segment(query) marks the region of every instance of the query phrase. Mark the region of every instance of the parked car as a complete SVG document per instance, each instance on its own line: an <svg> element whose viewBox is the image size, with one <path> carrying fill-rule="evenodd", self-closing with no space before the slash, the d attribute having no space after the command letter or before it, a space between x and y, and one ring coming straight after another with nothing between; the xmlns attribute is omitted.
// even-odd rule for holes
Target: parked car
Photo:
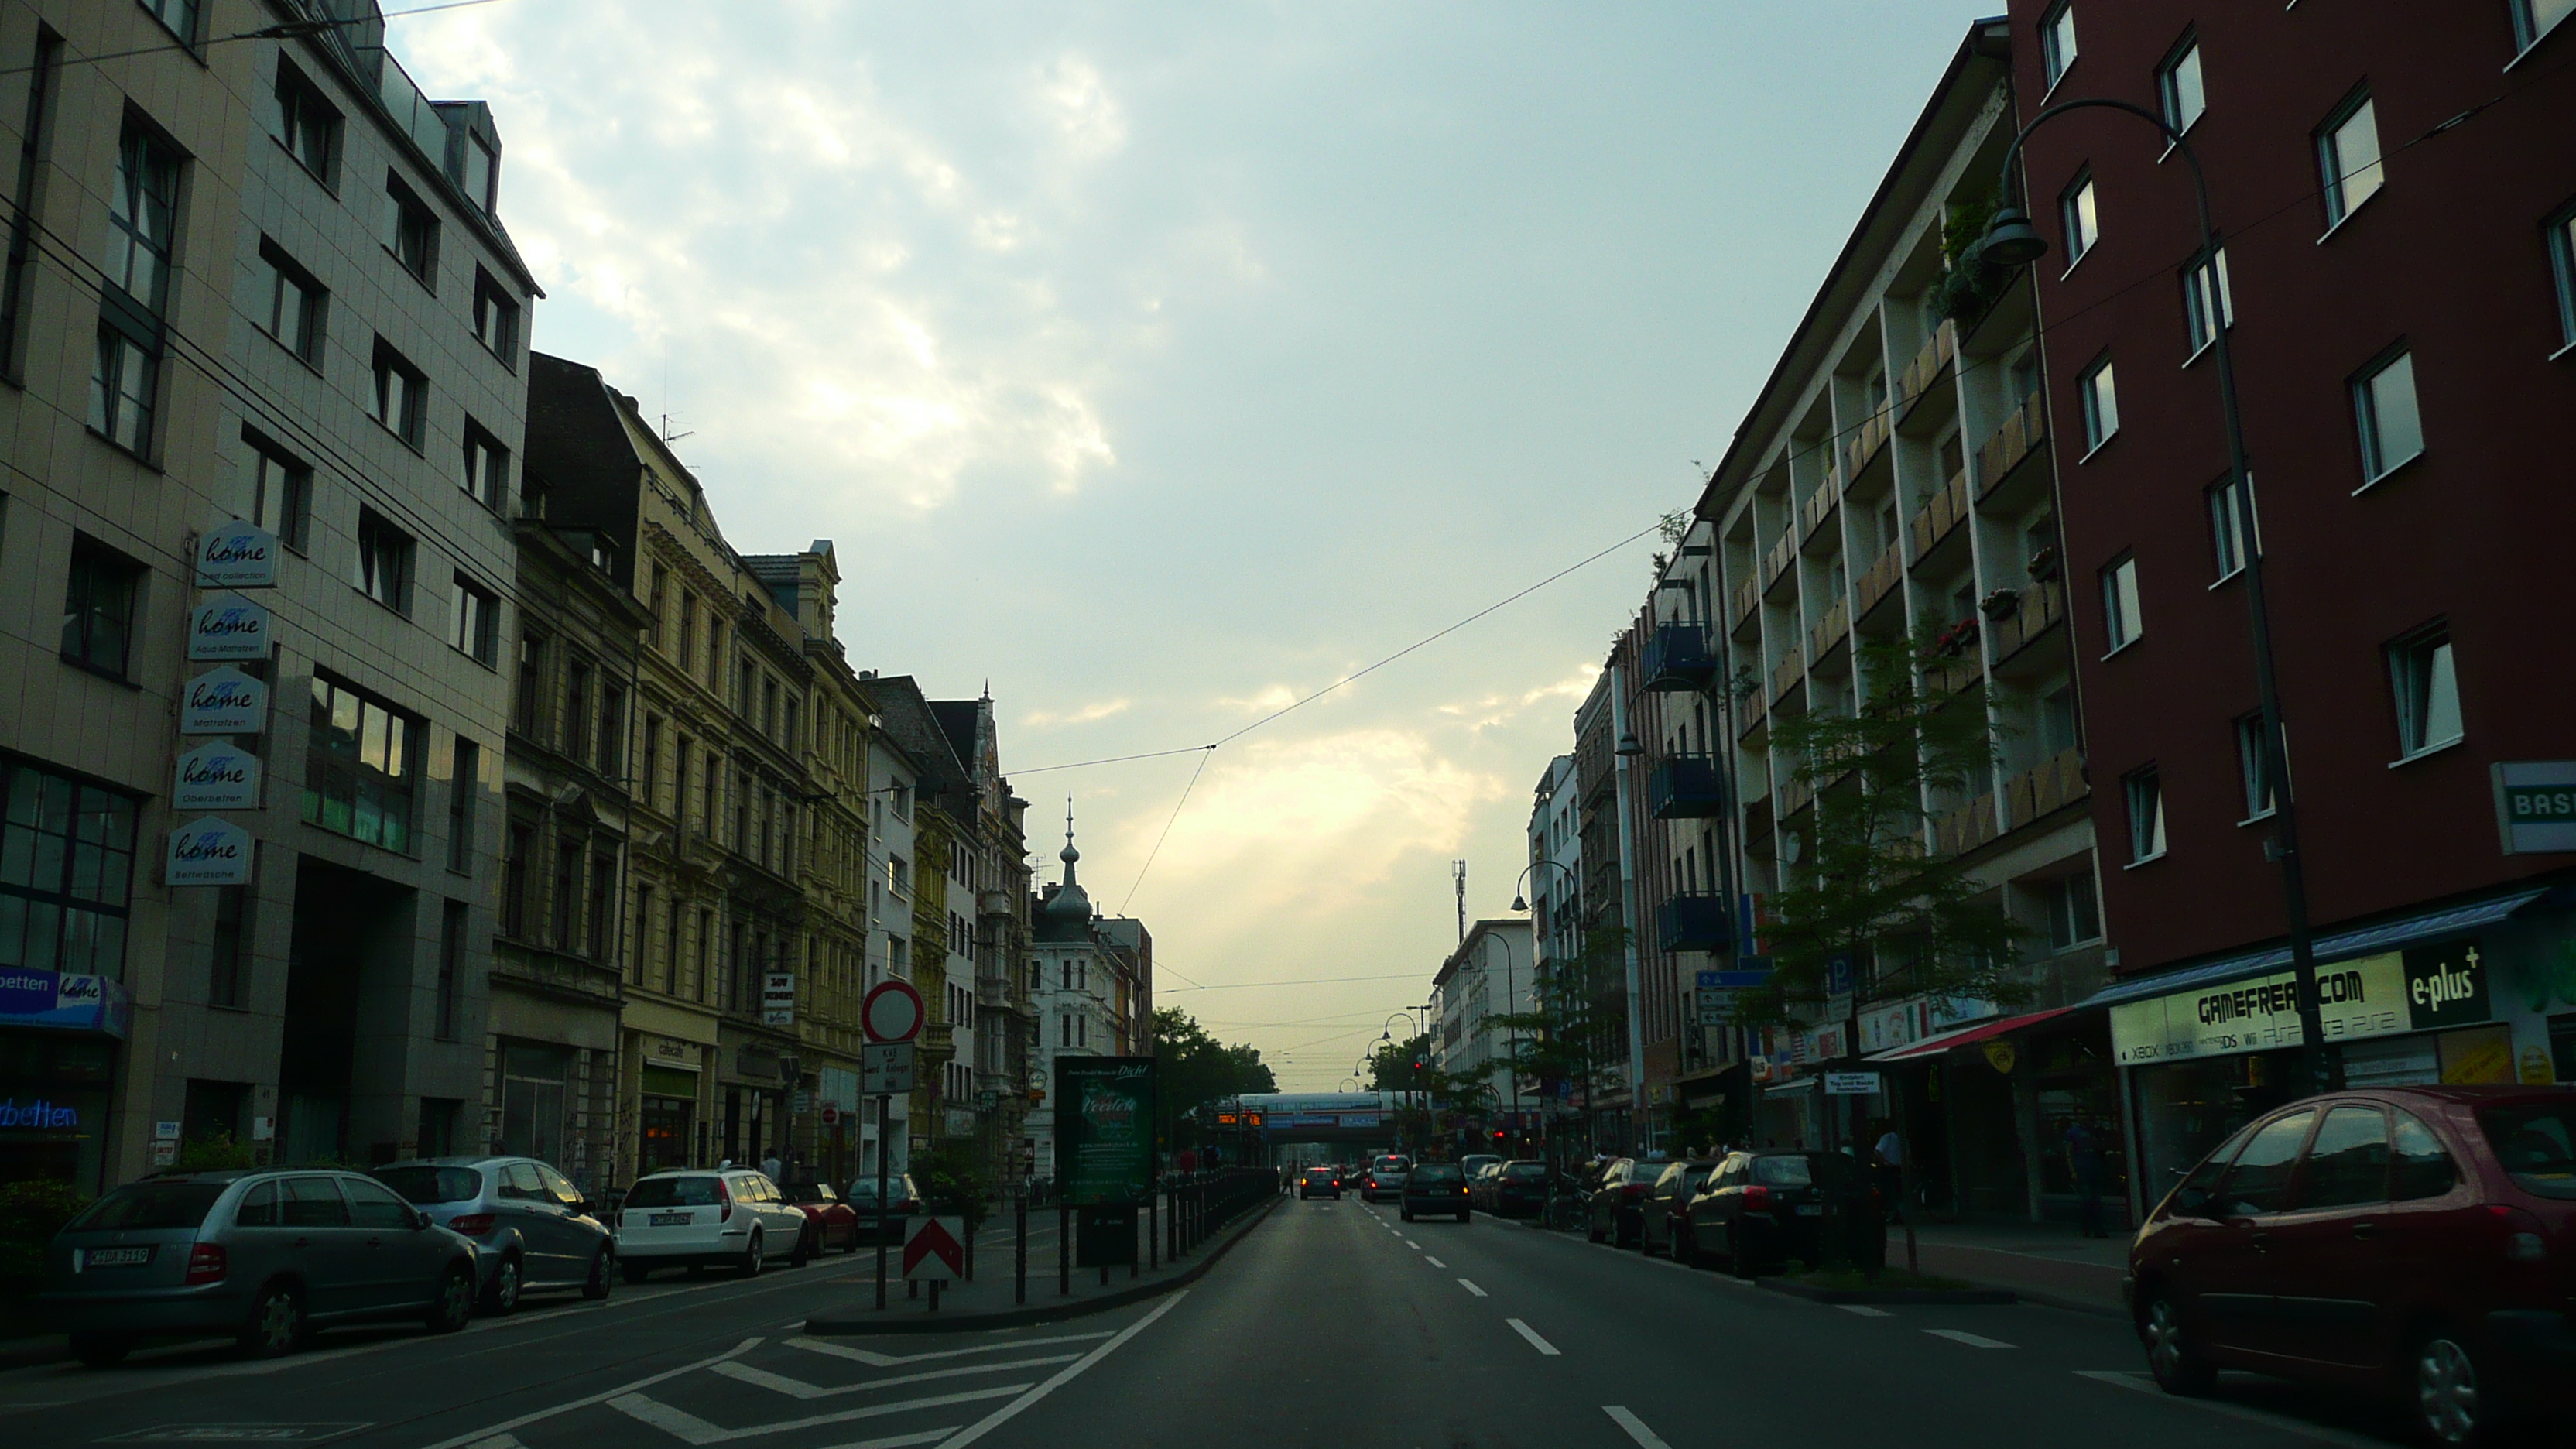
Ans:
<svg viewBox="0 0 2576 1449"><path fill-rule="evenodd" d="M850 1203L830 1185L817 1181L783 1183L780 1190L787 1201L800 1209L807 1219L806 1232L811 1236L807 1257L819 1256L836 1245L845 1253L855 1252L860 1245L862 1230L859 1215Z"/></svg>
<svg viewBox="0 0 2576 1449"><path fill-rule="evenodd" d="M1513 1160L1501 1164L1494 1171L1484 1206L1486 1210L1504 1218L1535 1218L1545 1210L1549 1175L1546 1163L1538 1160Z"/></svg>
<svg viewBox="0 0 2576 1449"><path fill-rule="evenodd" d="M1374 1156L1361 1180L1361 1196L1363 1201L1374 1202L1389 1198L1400 1199L1404 1184L1412 1166L1411 1159L1402 1154L1390 1153Z"/></svg>
<svg viewBox="0 0 2576 1449"><path fill-rule="evenodd" d="M1469 1172L1468 1183L1471 1209L1491 1212L1493 1187L1498 1179L1503 1165L1501 1161L1489 1161Z"/></svg>
<svg viewBox="0 0 2576 1449"><path fill-rule="evenodd" d="M684 1266L695 1272L711 1265L730 1265L746 1277L758 1274L772 1258L800 1267L810 1256L804 1211L786 1200L773 1181L756 1170L670 1170L636 1180L627 1193L616 1230L616 1247L623 1274L630 1283L641 1283L655 1267Z"/></svg>
<svg viewBox="0 0 2576 1449"><path fill-rule="evenodd" d="M1462 1156L1458 1160L1458 1164L1470 1183L1487 1167L1500 1163L1504 1159L1497 1154L1487 1153L1476 1153Z"/></svg>
<svg viewBox="0 0 2576 1449"><path fill-rule="evenodd" d="M475 1247L380 1184L353 1171L259 1170L160 1173L109 1192L60 1231L46 1249L38 1311L45 1321L68 1333L74 1354L92 1368L116 1364L144 1337L231 1334L247 1355L272 1358L296 1350L321 1326L416 1316L435 1332L460 1330L471 1316L476 1293Z"/></svg>
<svg viewBox="0 0 2576 1449"><path fill-rule="evenodd" d="M1300 1200L1321 1196L1328 1196L1338 1201L1342 1195L1336 1170L1330 1167L1312 1167L1303 1172L1299 1185Z"/></svg>
<svg viewBox="0 0 2576 1449"><path fill-rule="evenodd" d="M593 1300L608 1297L617 1267L614 1236L581 1191L552 1167L529 1157L459 1156L398 1162L370 1170L370 1174L440 1224L475 1243L480 1279L479 1298L482 1311L498 1315L512 1313L526 1291L577 1289Z"/></svg>
<svg viewBox="0 0 2576 1449"><path fill-rule="evenodd" d="M1399 1192L1400 1214L1405 1222L1414 1222L1419 1214L1454 1215L1461 1224L1472 1221L1467 1182L1461 1168L1455 1163L1424 1163L1410 1169Z"/></svg>
<svg viewBox="0 0 2576 1449"><path fill-rule="evenodd" d="M1614 1159L1586 1194L1587 1230L1591 1242L1610 1241L1614 1246L1626 1247L1637 1241L1642 1230L1642 1207L1645 1196L1667 1163L1633 1158Z"/></svg>
<svg viewBox="0 0 2576 1449"><path fill-rule="evenodd" d="M1660 1250L1671 1254L1676 1240L1676 1227L1688 1203L1716 1166L1711 1160L1669 1162L1653 1181L1640 1204L1638 1244L1641 1253L1650 1256Z"/></svg>
<svg viewBox="0 0 2576 1449"><path fill-rule="evenodd" d="M1678 1261L1699 1265L1718 1255L1738 1277L1753 1277L1766 1268L1793 1258L1812 1263L1821 1258L1821 1233L1828 1193L1859 1195L1862 1187L1854 1161L1840 1153L1788 1150L1735 1152L1720 1162L1688 1202L1683 1221L1676 1226L1675 1253Z"/></svg>
<svg viewBox="0 0 2576 1449"><path fill-rule="evenodd" d="M905 1219L924 1210L916 1180L908 1173L891 1175L885 1180L887 1201L882 1218L878 1210L878 1179L872 1174L859 1177L850 1184L845 1199L859 1220L860 1241L867 1245L900 1246L906 1229Z"/></svg>
<svg viewBox="0 0 2576 1449"><path fill-rule="evenodd" d="M2421 1432L2437 1445L2462 1449L2532 1411L2563 1406L2576 1354L2568 1309L2576 1282L2576 1088L2448 1086L2348 1091L2300 1101L2248 1124L2190 1170L2149 1216L2130 1247L2130 1288L2135 1321L2157 1382L2171 1393L2206 1393L2218 1367L2240 1368L2401 1397Z"/></svg>

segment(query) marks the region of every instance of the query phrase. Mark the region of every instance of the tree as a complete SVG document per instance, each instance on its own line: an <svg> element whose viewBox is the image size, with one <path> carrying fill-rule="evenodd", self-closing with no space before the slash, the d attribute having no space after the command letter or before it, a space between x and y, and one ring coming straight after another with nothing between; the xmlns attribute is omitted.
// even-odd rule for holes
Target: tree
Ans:
<svg viewBox="0 0 2576 1449"><path fill-rule="evenodd" d="M1368 1061L1370 1079L1368 1090L1383 1092L1420 1092L1429 1090L1431 1056L1429 1038L1425 1035L1416 1035L1401 1041L1382 1041L1371 1050Z"/></svg>
<svg viewBox="0 0 2576 1449"><path fill-rule="evenodd" d="M1187 1013L1174 1007L1158 1010L1153 1017L1153 1053L1156 1063L1157 1114L1165 1125L1176 1122L1192 1110L1211 1101L1240 1094L1276 1092L1274 1071L1260 1060L1260 1051L1248 1045L1220 1043Z"/></svg>

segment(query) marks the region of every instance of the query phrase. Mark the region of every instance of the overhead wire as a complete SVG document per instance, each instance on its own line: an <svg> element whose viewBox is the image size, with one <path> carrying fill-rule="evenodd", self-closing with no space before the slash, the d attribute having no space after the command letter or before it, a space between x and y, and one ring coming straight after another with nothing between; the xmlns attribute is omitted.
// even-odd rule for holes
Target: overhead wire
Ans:
<svg viewBox="0 0 2576 1449"><path fill-rule="evenodd" d="M211 37L201 43L204 48L250 39L284 40L319 34L330 29L400 18L405 16L491 4L499 0L446 0L440 3L372 15L346 18L319 18L283 22L249 31ZM66 56L47 64L60 66L89 65L171 51L194 54L198 47L177 38L152 45L88 56ZM0 68L0 77L30 73L38 67L34 65Z"/></svg>

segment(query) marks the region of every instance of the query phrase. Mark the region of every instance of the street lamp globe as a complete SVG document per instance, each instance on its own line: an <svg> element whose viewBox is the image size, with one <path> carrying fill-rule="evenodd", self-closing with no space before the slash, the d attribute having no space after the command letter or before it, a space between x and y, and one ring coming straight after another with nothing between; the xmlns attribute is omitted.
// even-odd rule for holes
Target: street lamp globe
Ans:
<svg viewBox="0 0 2576 1449"><path fill-rule="evenodd" d="M1978 256L1987 263L2008 268L2022 268L2035 262L2048 253L2048 243L2036 229L2027 213L2017 206L2007 205L1997 211L1977 249Z"/></svg>

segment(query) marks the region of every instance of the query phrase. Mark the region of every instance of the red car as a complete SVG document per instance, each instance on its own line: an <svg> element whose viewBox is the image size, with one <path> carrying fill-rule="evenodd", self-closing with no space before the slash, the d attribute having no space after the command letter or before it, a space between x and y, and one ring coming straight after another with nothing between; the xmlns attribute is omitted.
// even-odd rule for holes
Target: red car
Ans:
<svg viewBox="0 0 2576 1449"><path fill-rule="evenodd" d="M2489 1440L2509 1421L2565 1403L2564 1386L2576 1372L2576 1087L2449 1086L2356 1090L2316 1097L2277 1109L2237 1132L2184 1177L2143 1225L2130 1250L2130 1301L2155 1379L2170 1393L2204 1394L2224 1366L2396 1396L2432 1443L2454 1449Z"/></svg>
<svg viewBox="0 0 2576 1449"><path fill-rule="evenodd" d="M804 1256L811 1258L838 1246L842 1252L854 1252L860 1244L861 1231L858 1213L830 1185L818 1182L782 1184L780 1191L787 1201L801 1209L807 1220Z"/></svg>

